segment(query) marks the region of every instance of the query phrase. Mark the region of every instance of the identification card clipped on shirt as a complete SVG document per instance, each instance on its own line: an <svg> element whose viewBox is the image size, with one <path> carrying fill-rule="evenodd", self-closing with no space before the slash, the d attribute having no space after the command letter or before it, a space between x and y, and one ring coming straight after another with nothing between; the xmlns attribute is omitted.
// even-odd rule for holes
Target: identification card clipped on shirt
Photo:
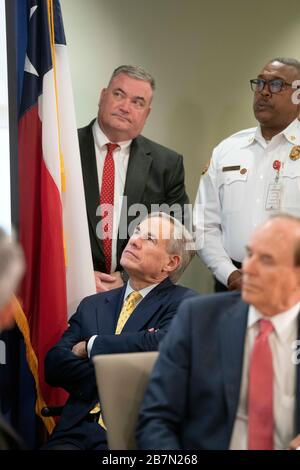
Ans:
<svg viewBox="0 0 300 470"><path fill-rule="evenodd" d="M266 207L265 205L266 210L276 210L276 211L280 210L281 190L281 186L280 182L275 182L269 184L266 202Z"/></svg>

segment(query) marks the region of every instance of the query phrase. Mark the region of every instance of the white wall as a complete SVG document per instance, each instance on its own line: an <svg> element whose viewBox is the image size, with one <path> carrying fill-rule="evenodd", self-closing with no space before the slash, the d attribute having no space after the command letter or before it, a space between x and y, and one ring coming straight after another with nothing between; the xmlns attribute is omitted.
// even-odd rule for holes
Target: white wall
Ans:
<svg viewBox="0 0 300 470"><path fill-rule="evenodd" d="M87 0L61 0L72 71L78 126L84 125L96 115L99 92L107 83L112 70L119 65L125 63L142 65L156 77L157 89L151 115L144 131L145 135L182 153L185 160L187 190L193 202L201 171L209 159L213 147L223 138L241 129L255 125L251 107L252 97L248 79L255 77L262 66L274 56L282 55L300 58L300 0L250 0L211 0ZM195 259L184 277L184 283L204 293L211 288L211 277L199 259Z"/></svg>
<svg viewBox="0 0 300 470"><path fill-rule="evenodd" d="M7 79L6 38L5 7L4 0L0 0L0 226L8 231L10 231L11 222L10 221L11 214L10 205L10 179L9 150L8 110L8 100Z"/></svg>

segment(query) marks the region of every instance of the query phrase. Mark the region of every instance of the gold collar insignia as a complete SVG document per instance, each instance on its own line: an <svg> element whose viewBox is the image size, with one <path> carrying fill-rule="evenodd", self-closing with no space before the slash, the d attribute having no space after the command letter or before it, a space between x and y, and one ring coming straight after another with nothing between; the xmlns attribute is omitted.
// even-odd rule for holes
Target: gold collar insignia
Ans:
<svg viewBox="0 0 300 470"><path fill-rule="evenodd" d="M297 146L293 146L289 155L289 158L294 161L298 160L300 157L300 147L299 145Z"/></svg>

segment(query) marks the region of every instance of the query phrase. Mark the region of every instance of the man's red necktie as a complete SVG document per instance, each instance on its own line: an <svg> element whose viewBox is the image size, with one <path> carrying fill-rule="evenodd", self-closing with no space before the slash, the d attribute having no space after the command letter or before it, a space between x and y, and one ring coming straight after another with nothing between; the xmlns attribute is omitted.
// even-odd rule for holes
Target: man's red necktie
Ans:
<svg viewBox="0 0 300 470"><path fill-rule="evenodd" d="M110 143L107 146L107 152L104 163L102 181L100 199L100 205L107 205L107 210L101 212L104 219L102 223L103 237L103 253L104 251L106 269L107 273L111 273L112 251L113 221L114 205L114 177L115 173L114 168L113 152L119 145Z"/></svg>
<svg viewBox="0 0 300 470"><path fill-rule="evenodd" d="M269 335L275 329L269 320L259 320L259 332L255 340L250 362L248 398L248 450L272 450L274 445L273 442L274 424L273 413L273 371L272 352L269 343Z"/></svg>

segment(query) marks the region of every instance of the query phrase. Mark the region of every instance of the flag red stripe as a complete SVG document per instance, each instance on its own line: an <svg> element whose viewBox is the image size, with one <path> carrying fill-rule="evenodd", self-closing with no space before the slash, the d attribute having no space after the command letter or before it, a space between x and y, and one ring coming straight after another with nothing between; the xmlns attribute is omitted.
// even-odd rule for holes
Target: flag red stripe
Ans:
<svg viewBox="0 0 300 470"><path fill-rule="evenodd" d="M22 287L21 295L23 302L23 307L29 323L32 345L39 362L39 380L43 398L48 405L62 404L67 396L65 392L49 387L44 380L44 357L49 348L56 343L67 326L66 278L63 239L62 208L60 195L57 187L45 165L42 153L42 125L38 115L37 105L26 112L19 121L19 160L20 182L20 240L24 249L27 266L26 274Z"/></svg>

